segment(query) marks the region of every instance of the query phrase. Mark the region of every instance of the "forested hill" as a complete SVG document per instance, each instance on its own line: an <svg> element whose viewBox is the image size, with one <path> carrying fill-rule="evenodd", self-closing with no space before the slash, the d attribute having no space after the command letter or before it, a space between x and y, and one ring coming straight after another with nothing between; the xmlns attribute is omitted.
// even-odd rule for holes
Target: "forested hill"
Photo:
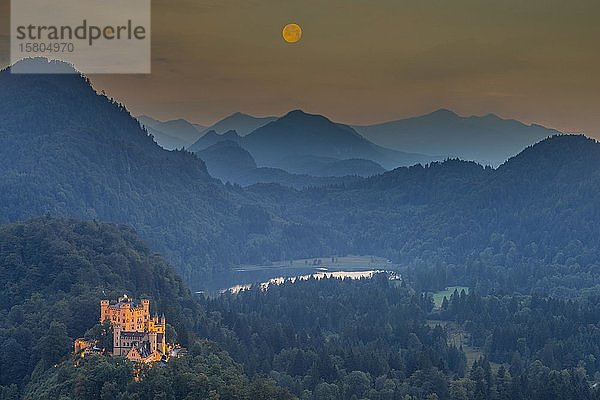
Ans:
<svg viewBox="0 0 600 400"><path fill-rule="evenodd" d="M209 246L207 236L223 230L222 222L229 202L220 185L209 176L203 162L188 153L162 150L122 105L94 91L85 77L78 75L12 75L8 69L0 72L0 199L0 222L6 223L49 214L123 223L133 226L156 248L180 265L193 258L192 254L202 254L194 260L200 266L231 251L223 248L227 242L213 243ZM195 233L186 244L190 230ZM29 62L47 62L42 59Z"/></svg>
<svg viewBox="0 0 600 400"><path fill-rule="evenodd" d="M86 331L99 321L99 299L104 298L117 298L125 293L135 297L147 296L152 300L153 310L169 315L169 322L178 332L181 340L187 342L186 334L192 330L194 321L183 315L200 316L200 309L194 302L189 291L182 281L162 258L155 256L130 228L115 225L46 218L41 218L27 222L0 226L0 331L0 337L5 349L0 355L1 385L22 382L41 359L55 363L64 357L72 347L71 339L83 336ZM36 348L52 324L60 324L61 332L70 340L56 343L53 349Z"/></svg>
<svg viewBox="0 0 600 400"><path fill-rule="evenodd" d="M0 72L0 207L0 223L7 223L45 215L93 219L130 225L157 251L171 261L186 280L198 284L203 278L242 261L262 261L281 257L283 242L293 252L316 253L318 249L307 250L295 248L283 221L278 225L270 222L266 213L239 189L225 186L208 175L204 163L190 153L179 151L168 151L159 147L122 105L94 91L85 77L78 75L11 74L8 68ZM249 215L247 209L254 210L256 215ZM29 60L42 63L46 60Z"/></svg>
<svg viewBox="0 0 600 400"><path fill-rule="evenodd" d="M277 398L289 398L268 382L250 382L229 356L208 342L196 343L195 334L205 319L204 313L183 282L161 257L152 253L130 228L116 225L47 218L42 218L22 223L0 226L0 399L17 399L20 392L27 399L106 399L148 398L149 393L164 398L184 398L191 394L208 398L211 390L217 395L246 400L260 398L252 395L252 391L257 390L267 397L270 392ZM98 323L100 298L117 298L124 293L139 298L143 296L151 300L151 311L166 314L168 340L181 342L191 350L190 356L149 372L144 382L134 381L133 366L123 360L115 360L101 356L91 358L77 368L69 358L75 338L81 337ZM202 373L206 381L197 380Z"/></svg>
<svg viewBox="0 0 600 400"><path fill-rule="evenodd" d="M367 254L384 251L387 256L412 267L415 279L425 285L442 286L449 282L481 285L482 289L529 290L534 289L546 292L558 286L566 292L584 287L593 287L599 282L592 272L597 270L600 255L600 143L582 136L555 136L530 147L495 170L472 163L454 160L429 165L401 168L345 188L316 189L287 200L295 202L293 214L317 219L335 229L344 230L356 251Z"/></svg>

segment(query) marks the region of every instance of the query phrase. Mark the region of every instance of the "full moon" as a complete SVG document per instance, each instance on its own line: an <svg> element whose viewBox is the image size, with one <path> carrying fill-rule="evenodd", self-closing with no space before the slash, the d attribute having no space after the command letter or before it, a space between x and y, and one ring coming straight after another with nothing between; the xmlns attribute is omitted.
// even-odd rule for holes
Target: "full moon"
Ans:
<svg viewBox="0 0 600 400"><path fill-rule="evenodd" d="M294 43L298 42L301 38L302 34L302 30L300 26L298 24L292 23L291 24L287 24L283 29L282 35L284 40L288 43Z"/></svg>

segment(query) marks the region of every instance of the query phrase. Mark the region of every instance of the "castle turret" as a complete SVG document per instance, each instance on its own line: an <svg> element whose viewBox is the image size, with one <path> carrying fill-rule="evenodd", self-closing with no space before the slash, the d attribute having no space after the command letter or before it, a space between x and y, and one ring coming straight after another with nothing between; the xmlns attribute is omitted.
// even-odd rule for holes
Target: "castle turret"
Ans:
<svg viewBox="0 0 600 400"><path fill-rule="evenodd" d="M114 325L113 328L113 355L117 356L124 355L123 352L123 345L121 342L121 332L122 330L120 325Z"/></svg>
<svg viewBox="0 0 600 400"><path fill-rule="evenodd" d="M101 310L100 315L100 323L102 323L106 320L110 320L110 315L109 310L110 304L109 300L101 300L100 303Z"/></svg>
<svg viewBox="0 0 600 400"><path fill-rule="evenodd" d="M149 315L150 308L150 301L147 299L142 299L141 302L142 306L144 310L144 314Z"/></svg>

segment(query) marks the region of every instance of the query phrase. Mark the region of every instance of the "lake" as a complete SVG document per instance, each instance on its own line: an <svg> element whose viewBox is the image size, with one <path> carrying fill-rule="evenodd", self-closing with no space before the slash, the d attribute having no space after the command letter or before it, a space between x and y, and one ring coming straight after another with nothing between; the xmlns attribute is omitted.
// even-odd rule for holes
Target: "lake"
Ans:
<svg viewBox="0 0 600 400"><path fill-rule="evenodd" d="M343 278L351 278L370 277L377 271L395 271L398 267L384 258L372 256L345 256L339 257L300 259L288 261L280 261L264 265L244 265L222 274L216 279L206 284L204 290L198 293L213 292L220 292L233 288L237 290L252 284L267 284L280 282L288 278L307 278L311 276L318 278L333 276Z"/></svg>

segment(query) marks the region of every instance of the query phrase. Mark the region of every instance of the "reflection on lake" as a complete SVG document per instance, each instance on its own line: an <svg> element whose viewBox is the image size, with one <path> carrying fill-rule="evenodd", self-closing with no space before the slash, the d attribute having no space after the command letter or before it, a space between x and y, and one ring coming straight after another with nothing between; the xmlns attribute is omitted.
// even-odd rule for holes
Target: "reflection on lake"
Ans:
<svg viewBox="0 0 600 400"><path fill-rule="evenodd" d="M330 272L320 271L312 274L290 277L286 278L282 277L273 278L259 284L262 290L266 290L271 285L278 285L287 281L292 283L298 280L307 280L311 278L317 279L330 278L351 279L372 278L374 274L386 272L382 270L373 270L369 271L340 271ZM223 292L237 293L241 291L250 289L253 285L251 284L242 284L240 285L236 285L224 290Z"/></svg>
<svg viewBox="0 0 600 400"><path fill-rule="evenodd" d="M352 278L354 279L370 277L376 272L395 270L396 266L386 259L373 256L345 256L343 257L309 258L275 262L265 265L248 265L240 266L236 269L220 273L215 280L204 282L202 293L214 293L227 291L231 288L235 291L257 284L265 285L276 283L281 283L285 280L291 278L295 280L299 278L304 279L313 276L318 279L325 277Z"/></svg>

